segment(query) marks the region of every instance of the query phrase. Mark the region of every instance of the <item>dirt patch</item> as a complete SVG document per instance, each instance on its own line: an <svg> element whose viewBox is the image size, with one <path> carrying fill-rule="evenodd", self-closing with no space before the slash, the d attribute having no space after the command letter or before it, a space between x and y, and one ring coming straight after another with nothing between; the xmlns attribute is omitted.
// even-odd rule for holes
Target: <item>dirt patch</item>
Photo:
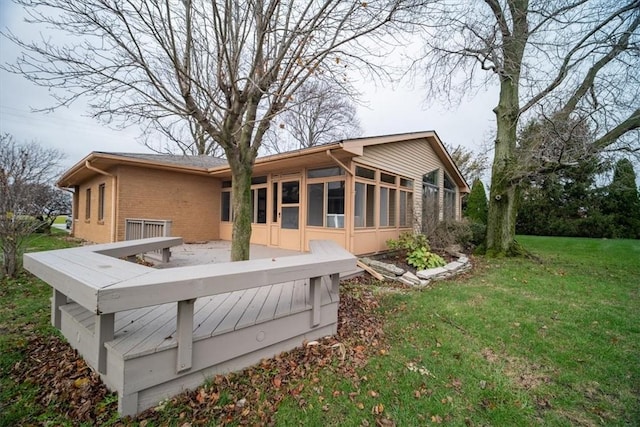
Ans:
<svg viewBox="0 0 640 427"><path fill-rule="evenodd" d="M483 357L491 363L503 363L504 367L503 371L505 375L511 379L517 387L526 390L533 390L544 384L549 384L553 381L551 375L545 367L539 364L531 363L524 359L516 357L506 356L499 355L489 348L485 348L480 352Z"/></svg>
<svg viewBox="0 0 640 427"><path fill-rule="evenodd" d="M481 355L488 361L492 363L497 363L500 359L500 358L492 349L488 348L483 348L485 349L481 350Z"/></svg>

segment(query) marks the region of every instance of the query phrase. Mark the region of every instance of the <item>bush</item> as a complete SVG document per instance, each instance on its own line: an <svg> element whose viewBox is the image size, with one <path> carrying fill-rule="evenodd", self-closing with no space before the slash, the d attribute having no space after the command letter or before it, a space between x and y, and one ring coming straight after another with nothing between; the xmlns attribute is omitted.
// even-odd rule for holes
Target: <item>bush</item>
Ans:
<svg viewBox="0 0 640 427"><path fill-rule="evenodd" d="M473 183L471 191L469 195L465 211L465 216L474 223L480 223L486 225L488 213L488 207L485 188L480 180L476 179Z"/></svg>
<svg viewBox="0 0 640 427"><path fill-rule="evenodd" d="M470 249L474 246L473 242L474 236L470 223L466 221L444 221L439 223L430 235L428 236L429 242L431 242L432 247L438 250L444 250L453 245L459 245L464 249Z"/></svg>
<svg viewBox="0 0 640 427"><path fill-rule="evenodd" d="M427 268L434 268L446 265L444 260L438 255L430 252L430 248L429 243L425 235L421 234L403 233L396 239L391 239L386 242L390 249L402 251L407 263L419 270L423 270Z"/></svg>
<svg viewBox="0 0 640 427"><path fill-rule="evenodd" d="M485 245L486 241L486 237L487 227L485 224L474 222L470 222L469 226L471 234L470 244L475 247L479 247Z"/></svg>

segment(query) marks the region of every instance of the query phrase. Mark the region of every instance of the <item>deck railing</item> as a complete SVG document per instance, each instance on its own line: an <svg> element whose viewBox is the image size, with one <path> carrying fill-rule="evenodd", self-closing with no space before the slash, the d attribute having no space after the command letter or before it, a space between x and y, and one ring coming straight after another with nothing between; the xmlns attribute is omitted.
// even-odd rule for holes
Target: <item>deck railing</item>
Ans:
<svg viewBox="0 0 640 427"><path fill-rule="evenodd" d="M171 230L172 220L134 219L127 218L125 221L125 240L134 240L155 237L171 237Z"/></svg>

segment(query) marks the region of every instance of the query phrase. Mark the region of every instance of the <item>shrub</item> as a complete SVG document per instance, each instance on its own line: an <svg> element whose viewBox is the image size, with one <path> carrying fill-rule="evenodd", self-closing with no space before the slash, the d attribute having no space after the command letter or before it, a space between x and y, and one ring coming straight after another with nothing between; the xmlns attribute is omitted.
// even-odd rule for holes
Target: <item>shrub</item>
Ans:
<svg viewBox="0 0 640 427"><path fill-rule="evenodd" d="M485 245L486 241L486 237L487 227L486 225L481 223L471 222L469 226L471 233L471 237L470 242L473 246L477 247Z"/></svg>
<svg viewBox="0 0 640 427"><path fill-rule="evenodd" d="M465 211L465 216L474 223L480 223L486 225L488 213L488 207L485 189L483 183L477 178L473 183L471 191L469 195Z"/></svg>
<svg viewBox="0 0 640 427"><path fill-rule="evenodd" d="M432 247L438 250L444 250L449 247L456 244L461 246L462 248L469 249L473 246L473 231L468 221L443 221L438 224L428 238L431 243Z"/></svg>
<svg viewBox="0 0 640 427"><path fill-rule="evenodd" d="M434 268L446 265L444 260L437 254L430 252L430 248L429 243L425 235L421 234L403 233L396 239L391 239L386 242L390 249L402 251L408 264L414 267L418 270L423 270L427 268Z"/></svg>

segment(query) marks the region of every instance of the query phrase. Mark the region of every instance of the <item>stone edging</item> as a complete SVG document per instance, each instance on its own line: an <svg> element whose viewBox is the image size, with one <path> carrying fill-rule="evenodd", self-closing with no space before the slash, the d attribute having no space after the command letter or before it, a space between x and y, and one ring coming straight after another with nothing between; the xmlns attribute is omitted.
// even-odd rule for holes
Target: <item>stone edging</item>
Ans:
<svg viewBox="0 0 640 427"><path fill-rule="evenodd" d="M449 263L442 267L435 268L417 271L416 274L404 270L395 265L368 258L361 258L360 261L369 266L384 276L386 280L395 280L411 286L423 287L429 285L431 281L442 280L460 274L469 270L472 266L468 257L465 254L457 253L458 260Z"/></svg>

